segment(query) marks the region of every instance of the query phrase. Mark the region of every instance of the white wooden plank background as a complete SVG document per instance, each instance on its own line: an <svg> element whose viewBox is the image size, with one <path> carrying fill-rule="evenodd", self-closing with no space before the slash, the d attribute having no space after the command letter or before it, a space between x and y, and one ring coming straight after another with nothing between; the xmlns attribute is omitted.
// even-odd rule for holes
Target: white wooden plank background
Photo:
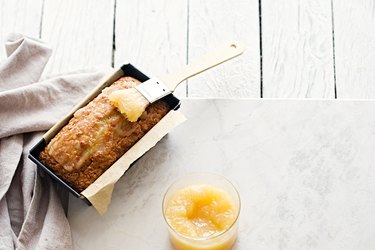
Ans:
<svg viewBox="0 0 375 250"><path fill-rule="evenodd" d="M336 78L337 94L338 98L358 98L362 99L375 98L375 0L333 0L334 25L335 45Z"/></svg>
<svg viewBox="0 0 375 250"><path fill-rule="evenodd" d="M263 59L263 83L264 97L309 98L334 98L334 75L332 31L331 4L329 0L308 0L304 1L294 0L283 0L279 1L267 0L262 0L262 37Z"/></svg>
<svg viewBox="0 0 375 250"><path fill-rule="evenodd" d="M242 41L247 47L246 53L235 61L229 62L190 80L188 86L180 86L177 93L178 97L228 97L233 98L260 97L262 85L263 96L276 98L293 97L334 98L336 92L338 98L375 98L375 3L371 0L296 1L242 0L233 3L228 0L208 1L188 0L181 1L165 0L149 0L145 1L125 0L69 0L65 1L49 0L0 0L0 41L3 42L7 32L18 32L45 40L55 50L46 70L46 75L55 74L96 66L118 66L127 62L131 62L150 75L173 71L224 41L234 39ZM4 48L0 48L0 61L5 57ZM262 15L260 24L259 2ZM117 47L113 51L113 41Z"/></svg>
<svg viewBox="0 0 375 250"><path fill-rule="evenodd" d="M187 1L163 0L149 0L145 1L129 0L117 0L116 6L115 39L116 49L114 55L115 66L118 67L126 63L130 63L150 77L170 72L179 68L186 64L187 50ZM184 86L179 86L176 92L176 96L181 97L186 97L186 90Z"/></svg>
<svg viewBox="0 0 375 250"><path fill-rule="evenodd" d="M241 0L237 1L227 0L208 0L204 1L194 0L190 0L189 5L189 29L188 60L191 61L223 42L233 40L237 40L243 43L246 48L245 52L240 58L236 58L188 80L188 97L228 97L235 98L260 97L260 54L259 29L258 0Z"/></svg>
<svg viewBox="0 0 375 250"><path fill-rule="evenodd" d="M112 45L114 10L114 0L66 0L62 1L56 0L45 0L42 23L41 38L47 42L53 49L53 53L49 62L46 67L46 74L56 74L88 68L100 65L110 66L112 61Z"/></svg>
<svg viewBox="0 0 375 250"><path fill-rule="evenodd" d="M14 32L25 34L25 35L38 38L39 37L41 21L42 13L42 6L43 0L0 0L0 62L1 64L1 59L5 58L5 51L3 45L6 38L7 34Z"/></svg>

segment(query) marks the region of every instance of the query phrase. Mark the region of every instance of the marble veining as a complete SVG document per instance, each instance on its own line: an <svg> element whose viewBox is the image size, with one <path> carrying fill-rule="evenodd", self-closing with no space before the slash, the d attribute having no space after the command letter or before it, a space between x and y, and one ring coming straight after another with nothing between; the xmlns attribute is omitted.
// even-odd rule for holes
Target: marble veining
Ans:
<svg viewBox="0 0 375 250"><path fill-rule="evenodd" d="M366 101L310 100L237 100L214 99L210 100L188 99L182 101L181 110L189 119L170 133L136 163L117 184L109 210L102 218L92 207L87 207L83 202L71 197L68 215L76 249L171 249L161 211L163 195L170 184L177 178L191 172L206 171L223 174L233 182L240 192L242 204L239 238L233 249L375 249L375 173L373 166L375 155L375 102Z"/></svg>

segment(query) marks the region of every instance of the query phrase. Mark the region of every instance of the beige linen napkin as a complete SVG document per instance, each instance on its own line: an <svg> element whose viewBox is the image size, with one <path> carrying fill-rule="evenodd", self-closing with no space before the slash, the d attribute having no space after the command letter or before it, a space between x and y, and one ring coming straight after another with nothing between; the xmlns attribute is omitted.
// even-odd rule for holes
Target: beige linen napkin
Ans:
<svg viewBox="0 0 375 250"><path fill-rule="evenodd" d="M55 77L44 81L39 81L45 66L51 54L51 50L39 40L28 38L18 34L11 34L5 45L8 58L0 63L0 248L11 249L72 249L72 242L70 228L55 190L48 177L40 177L37 171L36 165L27 158L30 149L41 137L44 131L48 129L60 119L94 87L106 72L92 70Z"/></svg>

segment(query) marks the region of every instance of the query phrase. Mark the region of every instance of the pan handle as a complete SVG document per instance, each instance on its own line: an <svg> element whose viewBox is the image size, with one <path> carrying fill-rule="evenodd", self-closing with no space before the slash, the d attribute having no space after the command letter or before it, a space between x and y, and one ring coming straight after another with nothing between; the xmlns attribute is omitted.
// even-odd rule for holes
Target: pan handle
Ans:
<svg viewBox="0 0 375 250"><path fill-rule="evenodd" d="M244 51L244 47L236 42L231 42L221 46L205 55L192 62L176 72L160 76L157 77L173 92L180 83L185 80L204 71L224 62L242 54Z"/></svg>

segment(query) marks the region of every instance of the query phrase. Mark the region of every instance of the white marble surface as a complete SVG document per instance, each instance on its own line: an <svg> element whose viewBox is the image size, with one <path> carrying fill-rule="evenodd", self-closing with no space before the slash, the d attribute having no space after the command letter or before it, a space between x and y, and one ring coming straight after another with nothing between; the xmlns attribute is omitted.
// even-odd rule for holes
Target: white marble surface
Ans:
<svg viewBox="0 0 375 250"><path fill-rule="evenodd" d="M242 206L240 218L239 237L234 249L375 249L375 102L358 101L270 100L182 100L182 110L189 120L173 131L136 163L118 183L114 192L112 203L107 214L102 217L79 200L71 197L68 217L72 228L75 249L171 249L161 211L162 197L168 186L177 178L193 171L209 171L223 174L235 184L241 194Z"/></svg>

